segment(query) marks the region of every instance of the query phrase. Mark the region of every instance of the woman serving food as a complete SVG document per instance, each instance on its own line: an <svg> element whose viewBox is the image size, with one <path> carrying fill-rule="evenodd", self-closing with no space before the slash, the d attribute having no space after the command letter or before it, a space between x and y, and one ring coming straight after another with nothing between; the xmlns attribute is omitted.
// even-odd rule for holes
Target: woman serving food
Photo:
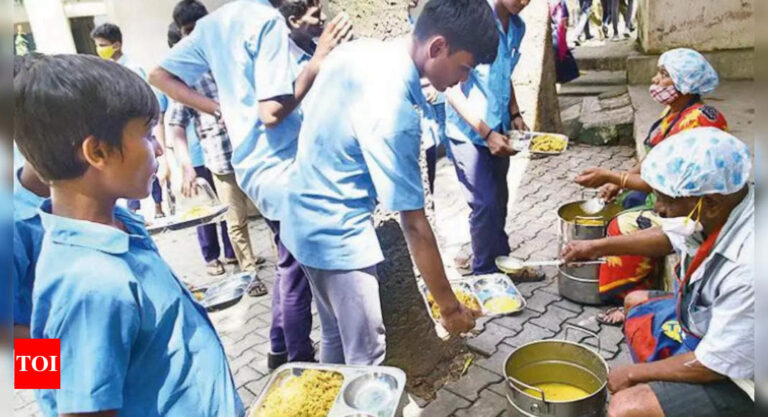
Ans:
<svg viewBox="0 0 768 417"><path fill-rule="evenodd" d="M680 48L668 51L660 56L658 63L658 71L652 82L649 92L653 99L666 106L660 118L652 125L644 142L647 152L669 137L683 131L699 127L713 127L727 131L727 120L717 109L703 102L702 96L713 92L719 83L718 74L705 58L698 52L691 49ZM659 225L657 214L653 212L654 198L650 187L640 176L640 162L626 172L619 172L597 167L588 168L574 180L580 185L591 188L599 188L599 197L607 201L615 201L626 209L609 223L607 232L608 236L624 235ZM641 256L614 256L601 266L599 277L599 291L603 300L621 302L628 292L638 289L649 289L653 286L652 277L659 268L659 260ZM619 325L624 321L623 308L613 308L598 316L598 321L606 324Z"/></svg>

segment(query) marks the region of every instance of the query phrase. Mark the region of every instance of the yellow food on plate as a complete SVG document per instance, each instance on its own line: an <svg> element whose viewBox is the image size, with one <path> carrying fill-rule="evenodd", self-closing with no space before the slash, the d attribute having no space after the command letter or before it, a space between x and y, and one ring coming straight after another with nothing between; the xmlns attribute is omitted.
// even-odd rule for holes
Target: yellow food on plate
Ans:
<svg viewBox="0 0 768 417"><path fill-rule="evenodd" d="M192 220L204 217L209 215L213 213L212 207L198 206L199 207L194 207L186 211L181 215L181 219L185 221Z"/></svg>
<svg viewBox="0 0 768 417"><path fill-rule="evenodd" d="M453 290L459 302L460 302L466 307L476 310L480 310L479 304L474 296L470 293L460 289L454 288ZM431 311L431 313L436 320L441 320L440 308L430 292L427 295L427 301Z"/></svg>
<svg viewBox="0 0 768 417"><path fill-rule="evenodd" d="M516 311L520 309L521 303L516 298L505 296L499 297L494 297L488 300L484 303L484 307L489 311L494 314L499 314L508 313Z"/></svg>
<svg viewBox="0 0 768 417"><path fill-rule="evenodd" d="M550 382L551 383L546 383L536 384L535 386L543 391L547 401L575 401L589 396L590 394L586 391L571 384ZM540 398L541 395L538 391L530 389L525 389L526 393L534 397Z"/></svg>
<svg viewBox="0 0 768 417"><path fill-rule="evenodd" d="M199 290L197 291L193 291L192 293L195 298L197 301L201 301L205 296L205 291L203 290Z"/></svg>
<svg viewBox="0 0 768 417"><path fill-rule="evenodd" d="M252 412L251 417L326 417L330 411L340 391L344 376L337 372L310 369L302 372L300 376L291 377L281 385L271 388L262 404Z"/></svg>
<svg viewBox="0 0 768 417"><path fill-rule="evenodd" d="M536 152L562 152L565 148L567 144L567 141L561 137L553 135L546 135L535 136L531 141L530 150Z"/></svg>

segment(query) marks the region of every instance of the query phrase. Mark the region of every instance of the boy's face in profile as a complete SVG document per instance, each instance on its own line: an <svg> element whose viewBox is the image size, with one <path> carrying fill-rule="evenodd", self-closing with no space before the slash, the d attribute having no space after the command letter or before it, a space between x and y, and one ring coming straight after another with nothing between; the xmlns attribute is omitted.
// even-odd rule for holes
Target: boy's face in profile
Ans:
<svg viewBox="0 0 768 417"><path fill-rule="evenodd" d="M128 121L123 130L121 149L112 148L104 152L105 156L100 160L89 162L101 172L101 183L111 196L115 196L119 198L140 199L147 197L151 191L151 185L158 168L156 158L162 155L162 150L154 136L151 134L152 126L147 124L147 120L140 118L135 118Z"/></svg>
<svg viewBox="0 0 768 417"><path fill-rule="evenodd" d="M429 55L424 67L424 75L430 82L434 88L441 92L448 88L466 80L475 64L474 56L467 51L461 50L452 52L446 39L441 36L435 36L429 40L428 51Z"/></svg>
<svg viewBox="0 0 768 417"><path fill-rule="evenodd" d="M310 5L303 16L293 16L289 19L293 30L299 31L309 38L317 38L323 33L326 17L322 10L322 6L319 0L311 0L309 3Z"/></svg>

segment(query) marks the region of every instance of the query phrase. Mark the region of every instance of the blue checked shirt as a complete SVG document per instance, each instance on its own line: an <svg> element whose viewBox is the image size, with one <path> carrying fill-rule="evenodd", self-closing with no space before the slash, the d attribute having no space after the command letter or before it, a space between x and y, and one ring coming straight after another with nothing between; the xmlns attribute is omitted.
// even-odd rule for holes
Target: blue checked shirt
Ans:
<svg viewBox="0 0 768 417"><path fill-rule="evenodd" d="M168 124L172 126L180 126L186 128L191 120L193 120L196 132L202 147L205 166L215 174L222 175L234 174L234 170L231 163L232 147L226 127L223 120L218 120L215 116L199 112L192 108L175 102L171 107ZM191 87L197 92L217 102L219 101L218 90L211 73L207 72Z"/></svg>

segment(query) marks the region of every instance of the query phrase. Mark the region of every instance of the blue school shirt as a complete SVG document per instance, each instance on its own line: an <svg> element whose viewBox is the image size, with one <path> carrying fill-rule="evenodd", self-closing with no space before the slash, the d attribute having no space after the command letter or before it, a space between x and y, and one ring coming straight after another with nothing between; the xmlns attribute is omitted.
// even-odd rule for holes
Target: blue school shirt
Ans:
<svg viewBox="0 0 768 417"><path fill-rule="evenodd" d="M110 226L50 214L51 205L48 199L39 211L46 232L37 268L31 331L33 338L59 338L61 342L61 390L37 390L38 403L45 415L120 410L119 416L153 417L219 416L243 416L244 410L231 375L224 349L205 311L176 277L161 256L145 228L143 218L121 207L115 207L115 218L123 223L128 233Z"/></svg>
<svg viewBox="0 0 768 417"><path fill-rule="evenodd" d="M421 89L418 71L403 40L385 42L363 39L338 46L327 58L309 93L303 102L304 120L299 140L299 148L285 205L285 221L281 223L281 241L303 265L326 270L347 270L367 267L381 262L383 258L372 220L372 215L378 201L385 210L398 211L422 209L425 204L419 164L421 128L421 112L427 105Z"/></svg>
<svg viewBox="0 0 768 417"><path fill-rule="evenodd" d="M301 120L299 113L295 110L274 128L266 128L258 117L258 102L294 93L295 66L289 50L289 31L282 16L267 0L240 0L227 3L197 22L194 31L175 46L161 64L164 69L175 75L191 86L206 72L211 71L219 90L220 107L233 146L232 163L238 184L267 219L278 220L284 191L287 186L289 168L294 159Z"/></svg>
<svg viewBox="0 0 768 417"><path fill-rule="evenodd" d="M38 209L44 198L38 196L24 187L20 182L19 178L22 168L15 170L13 186L13 286L14 302L13 306L14 324L26 326L30 326L30 319L32 312L32 293L35 277L35 268L43 238L43 229L38 213Z"/></svg>
<svg viewBox="0 0 768 417"><path fill-rule="evenodd" d="M499 41L496 59L490 65L486 64L476 66L471 72L467 80L459 85L461 90L468 100L468 107L480 115L488 126L497 131L508 131L511 124L509 110L509 105L511 97L511 75L520 58L520 53L519 49L525 32L525 25L522 19L517 15L509 15L508 32L504 32L501 22L497 15L495 20L499 36ZM466 123L450 104L445 102L446 116L446 135L450 138L463 142L471 142L477 145L487 146L486 141Z"/></svg>

